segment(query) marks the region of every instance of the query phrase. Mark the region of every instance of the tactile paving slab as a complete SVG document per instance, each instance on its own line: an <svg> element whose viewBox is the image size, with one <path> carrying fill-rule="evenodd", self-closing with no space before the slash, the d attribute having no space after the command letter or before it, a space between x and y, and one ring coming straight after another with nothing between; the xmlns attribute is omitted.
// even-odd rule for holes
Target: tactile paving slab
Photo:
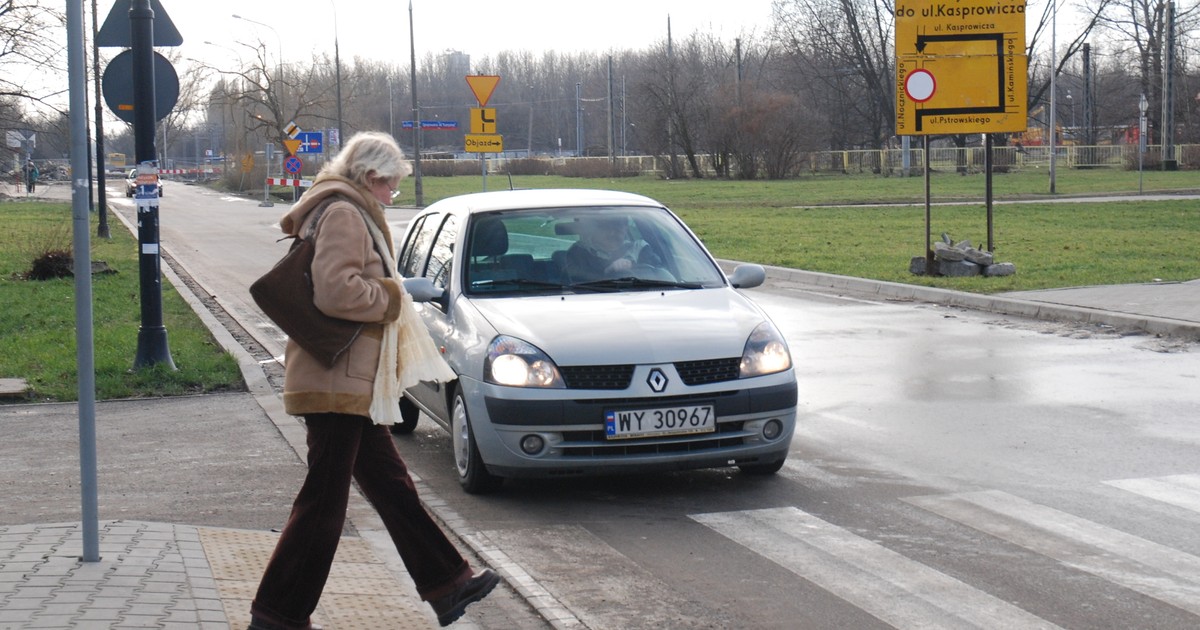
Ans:
<svg viewBox="0 0 1200 630"><path fill-rule="evenodd" d="M331 572L317 609L313 615L313 622L334 630L375 630L379 628L412 629L425 630L432 627L427 617L415 608L415 602L401 591L396 579L374 553L367 542L358 538L342 537ZM199 528L200 539L212 569L212 574L232 628L245 628L250 622L249 608L260 578L279 535L272 532Z"/></svg>

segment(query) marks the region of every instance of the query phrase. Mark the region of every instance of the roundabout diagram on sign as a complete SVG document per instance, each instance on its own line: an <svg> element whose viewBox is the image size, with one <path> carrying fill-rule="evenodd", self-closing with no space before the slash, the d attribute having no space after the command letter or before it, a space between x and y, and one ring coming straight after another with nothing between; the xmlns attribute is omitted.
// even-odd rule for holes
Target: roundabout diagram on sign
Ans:
<svg viewBox="0 0 1200 630"><path fill-rule="evenodd" d="M932 73L927 70L919 69L910 73L905 80L905 92L910 100L920 103L927 101L933 96L936 91L936 81Z"/></svg>

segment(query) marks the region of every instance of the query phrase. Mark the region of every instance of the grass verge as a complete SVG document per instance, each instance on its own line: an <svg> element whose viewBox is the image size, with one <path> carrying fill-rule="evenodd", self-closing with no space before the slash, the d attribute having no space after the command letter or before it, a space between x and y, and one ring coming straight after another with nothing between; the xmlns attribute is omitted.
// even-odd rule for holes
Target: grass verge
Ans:
<svg viewBox="0 0 1200 630"><path fill-rule="evenodd" d="M909 260L925 252L924 179L862 175L817 175L782 181L734 181L721 179L669 181L647 176L615 179L590 179L549 176L513 176L513 186L520 188L581 187L620 190L644 194L665 204L681 216L717 257L842 275L984 293L1077 286L1200 279L1200 258L1195 255L1196 243L1200 243L1200 205L1192 200L1142 201L1122 200L1120 196L1138 192L1137 171L1062 169L1058 175L1055 195L1049 195L1047 173L1032 170L994 175L993 190L997 202L993 209L993 242L997 261L1016 264L1016 276L989 278L950 278L915 276L908 272ZM931 208L931 238L947 232L955 241L969 239L978 247L987 246L984 176L935 172L931 178L931 201L961 203ZM1143 186L1145 193L1196 193L1200 183L1195 172L1146 171ZM425 204L449 196L482 190L482 177L428 177L422 180ZM1054 203L1047 200L1090 195L1112 196L1111 201ZM488 190L508 188L507 176L488 176ZM402 200L412 200L412 178L401 183L408 188Z"/></svg>
<svg viewBox="0 0 1200 630"><path fill-rule="evenodd" d="M91 239L92 261L103 261L115 272L92 275L95 382L97 399L166 396L246 389L235 359L221 348L182 297L169 283L162 283L163 321L176 371L160 366L134 371L141 307L136 239L119 224L111 228L112 239ZM0 377L26 378L32 391L26 401L73 401L78 399L78 381L74 277L39 281L24 279L34 260L49 250L71 251L73 216L69 204L20 202L0 205L6 227L0 234ZM94 235L96 218L93 214L89 233Z"/></svg>

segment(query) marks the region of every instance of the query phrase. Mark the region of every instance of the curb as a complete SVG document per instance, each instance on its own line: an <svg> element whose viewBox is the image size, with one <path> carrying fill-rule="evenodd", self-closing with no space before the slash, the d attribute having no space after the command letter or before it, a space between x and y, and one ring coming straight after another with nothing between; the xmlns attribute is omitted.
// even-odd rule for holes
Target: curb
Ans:
<svg viewBox="0 0 1200 630"><path fill-rule="evenodd" d="M764 266L769 281L789 282L883 298L918 301L1042 320L1074 322L1140 330L1150 334L1200 339L1200 323L1167 318L1127 314L1076 306L1011 298L998 295L985 295L952 290L777 267ZM721 264L736 264L732 261L722 260Z"/></svg>

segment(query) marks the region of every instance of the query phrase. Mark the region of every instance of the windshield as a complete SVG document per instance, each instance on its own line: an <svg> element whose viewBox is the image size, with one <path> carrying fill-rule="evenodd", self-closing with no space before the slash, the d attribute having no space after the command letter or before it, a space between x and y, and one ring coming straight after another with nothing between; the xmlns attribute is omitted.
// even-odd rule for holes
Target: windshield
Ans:
<svg viewBox="0 0 1200 630"><path fill-rule="evenodd" d="M467 244L464 286L468 294L504 293L601 292L724 287L724 275L678 219L664 208L625 207L589 207L553 209L515 210L476 215L470 223Z"/></svg>

